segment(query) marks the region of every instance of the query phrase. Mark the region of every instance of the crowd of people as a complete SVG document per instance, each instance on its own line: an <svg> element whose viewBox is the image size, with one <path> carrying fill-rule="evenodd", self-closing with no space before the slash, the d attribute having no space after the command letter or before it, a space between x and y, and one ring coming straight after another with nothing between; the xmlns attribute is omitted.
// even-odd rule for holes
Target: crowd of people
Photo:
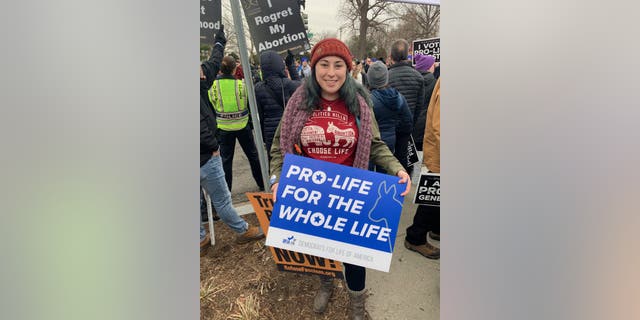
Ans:
<svg viewBox="0 0 640 320"><path fill-rule="evenodd" d="M399 183L407 185L401 196L410 193L412 165L407 159L408 144L412 138L417 149L424 152L423 162L430 172L439 172L439 92L440 84L435 72L437 67L433 56L415 56L415 68L409 58L409 43L401 38L395 41L386 60L367 57L361 60L354 58L346 44L335 38L324 39L315 44L308 57L297 58L289 51L284 59L276 52L269 50L260 53L259 68L251 68L251 72L238 72L239 60L231 55L223 56L226 42L223 25L215 37L215 44L209 59L201 64L201 114L200 118L201 152L201 187L211 198L211 203L220 219L238 234L237 243L246 243L264 238L264 233L256 226L251 226L237 214L231 203L232 165L236 138L247 156L258 189L272 191L275 200L284 155L290 153L339 164L386 173L398 177ZM428 242L427 237L439 241L439 208L418 206L412 225L407 228L405 247L430 259L439 259L439 249ZM256 145L251 133L245 81L255 81L255 94L264 144L269 155L270 185L264 187L257 156ZM365 307L366 267L343 263L346 286L349 292L350 319L365 319ZM311 308L321 314L326 309L334 288L334 278L320 276L320 286ZM201 255L205 252L210 239L204 220L201 224ZM332 129L352 132L353 141L342 140L331 133ZM315 148L319 144L326 148Z"/></svg>

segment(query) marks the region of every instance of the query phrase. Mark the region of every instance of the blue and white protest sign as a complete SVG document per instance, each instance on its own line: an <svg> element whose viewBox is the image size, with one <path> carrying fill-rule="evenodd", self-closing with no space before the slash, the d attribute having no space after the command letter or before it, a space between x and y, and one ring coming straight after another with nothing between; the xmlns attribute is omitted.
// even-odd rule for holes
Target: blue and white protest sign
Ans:
<svg viewBox="0 0 640 320"><path fill-rule="evenodd" d="M266 245L313 255L388 272L390 265L404 197L399 195L406 189L406 184L399 184L400 177L382 174L304 157L287 154L284 161L266 242Z"/></svg>

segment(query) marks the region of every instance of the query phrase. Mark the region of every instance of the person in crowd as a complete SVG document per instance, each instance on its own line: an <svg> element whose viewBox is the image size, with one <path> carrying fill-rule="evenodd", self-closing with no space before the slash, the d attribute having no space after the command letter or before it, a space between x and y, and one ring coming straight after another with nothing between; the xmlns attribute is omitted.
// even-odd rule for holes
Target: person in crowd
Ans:
<svg viewBox="0 0 640 320"><path fill-rule="evenodd" d="M430 55L420 55L420 54L415 57L416 66L415 64L415 69L422 74L424 82L425 90L425 102L428 104L430 101L433 90L435 85L436 79L433 74L435 67L435 58Z"/></svg>
<svg viewBox="0 0 640 320"><path fill-rule="evenodd" d="M244 78L244 72L243 68L241 64L241 60L239 56L234 52L228 54L235 59L236 65L236 70L234 73L234 77L239 80L245 79Z"/></svg>
<svg viewBox="0 0 640 320"><path fill-rule="evenodd" d="M296 72L298 76L299 79L303 78L302 77L302 65L299 59L296 59L295 62Z"/></svg>
<svg viewBox="0 0 640 320"><path fill-rule="evenodd" d="M412 133L413 125L412 115L405 98L394 88L388 87L388 69L384 63L377 61L369 66L369 72L366 74L368 86L370 90L374 113L378 124L381 137L392 153L396 148L396 135L402 135L406 138ZM384 173L384 169L376 168L372 163L369 169Z"/></svg>
<svg viewBox="0 0 640 320"><path fill-rule="evenodd" d="M434 73L434 75L435 79L439 79L440 75L440 63L436 63L435 69L433 73Z"/></svg>
<svg viewBox="0 0 640 320"><path fill-rule="evenodd" d="M298 75L293 64L294 56L289 50L286 60L286 66L293 79L291 80L285 76L285 64L281 56L272 50L262 51L260 58L260 62L263 73L264 80L258 83L255 88L257 107L259 113L262 131L262 135L266 146L266 150L270 150L275 132L283 113L288 100L301 83L297 75Z"/></svg>
<svg viewBox="0 0 640 320"><path fill-rule="evenodd" d="M230 192L232 189L232 167L236 141L237 139L249 161L253 177L260 189L264 191L264 185L258 155L251 128L249 125L249 111L247 101L247 97L244 80L235 79L234 75L237 69L236 60L231 56L227 56L223 58L220 69L222 73L213 83L209 91L209 98L214 108L219 131L218 132L221 153L226 182Z"/></svg>
<svg viewBox="0 0 640 320"><path fill-rule="evenodd" d="M410 177L381 139L375 116L371 111L371 102L367 90L355 82L348 74L352 67L351 54L347 46L341 41L335 38L329 38L319 41L311 50L311 74L290 98L274 137L271 153L271 187L275 201L279 176L282 169L284 155L293 153L316 159L363 169L367 169L370 161L383 168L390 174L398 176L400 183L405 183L407 187L400 195L407 195L411 185ZM366 271L364 267L344 263L345 277L350 299L350 319L365 319L365 285ZM329 277L321 277L321 285L314 299L313 310L318 313L324 313L333 290L333 279ZM336 139L335 135L326 133L331 125L353 133L353 141L347 141ZM332 152L320 152L314 143L319 139L323 140ZM311 127L320 128L325 134L318 134L319 130L313 130L313 137L309 136L311 130L303 130Z"/></svg>
<svg viewBox="0 0 640 320"><path fill-rule="evenodd" d="M291 76L292 76L288 69L284 69L284 73L286 78L291 80L292 79Z"/></svg>
<svg viewBox="0 0 640 320"><path fill-rule="evenodd" d="M366 76L362 70L363 68L361 61L357 60L352 60L352 68L351 75L354 80L358 83L363 86L366 86Z"/></svg>
<svg viewBox="0 0 640 320"><path fill-rule="evenodd" d="M409 43L403 39L399 39L393 43L391 49L389 73L389 86L397 89L406 99L413 116L413 131L412 135L418 150L421 150L424 131L424 125L426 114L426 105L424 83L422 75L413 68L411 61L407 60L409 47ZM410 172L412 171L407 161L407 153L408 141L399 141L396 151L396 155L406 169Z"/></svg>
<svg viewBox="0 0 640 320"><path fill-rule="evenodd" d="M369 57L367 57L365 61L364 70L365 73L367 73L370 66L372 62L372 59Z"/></svg>
<svg viewBox="0 0 640 320"><path fill-rule="evenodd" d="M440 207L428 206L419 205L417 209L413 220L413 224L407 228L407 232L404 244L407 249L417 252L429 259L439 259L441 250L428 242L427 236L436 241L440 241ZM440 79L438 79L435 85L428 109L424 139L423 152L423 164L428 168L429 172L440 173Z"/></svg>
<svg viewBox="0 0 640 320"><path fill-rule="evenodd" d="M311 76L311 68L309 65L308 59L305 57L303 57L302 60L302 78L307 78Z"/></svg>
<svg viewBox="0 0 640 320"><path fill-rule="evenodd" d="M208 96L208 92L220 68L221 62L226 41L223 24L220 28L214 38L215 44L209 59L201 64L200 69L200 184L210 196L212 204L221 220L238 234L236 242L240 244L263 238L264 234L259 227L250 225L238 215L232 204L231 194L227 186L224 176L218 142L216 136L218 128L216 118ZM210 243L210 239L207 228L201 222L200 231L200 240L201 256L205 254Z"/></svg>
<svg viewBox="0 0 640 320"><path fill-rule="evenodd" d="M252 77L254 84L256 84L261 81L262 81L262 77L261 68L259 64L252 64L251 67L251 71Z"/></svg>

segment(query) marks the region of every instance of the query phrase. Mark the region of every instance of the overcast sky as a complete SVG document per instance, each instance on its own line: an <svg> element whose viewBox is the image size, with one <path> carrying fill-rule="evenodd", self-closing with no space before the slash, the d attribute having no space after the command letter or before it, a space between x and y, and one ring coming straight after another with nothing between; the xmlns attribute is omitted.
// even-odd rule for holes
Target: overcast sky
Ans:
<svg viewBox="0 0 640 320"><path fill-rule="evenodd" d="M312 33L317 34L323 31L329 31L334 32L339 36L338 28L340 24L337 17L338 9L341 2L340 0L307 0L304 11L309 14L309 28Z"/></svg>

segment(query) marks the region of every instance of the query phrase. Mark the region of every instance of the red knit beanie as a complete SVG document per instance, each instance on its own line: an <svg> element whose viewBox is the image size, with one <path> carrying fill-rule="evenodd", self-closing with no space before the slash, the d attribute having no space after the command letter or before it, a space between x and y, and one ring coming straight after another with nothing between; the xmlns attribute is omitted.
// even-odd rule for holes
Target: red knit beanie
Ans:
<svg viewBox="0 0 640 320"><path fill-rule="evenodd" d="M351 71L352 67L352 57L348 47L344 43L338 39L334 38L327 38L318 42L313 48L311 52L311 62L310 64L312 69L314 68L316 63L323 57L328 56L338 56L344 60L349 71Z"/></svg>

